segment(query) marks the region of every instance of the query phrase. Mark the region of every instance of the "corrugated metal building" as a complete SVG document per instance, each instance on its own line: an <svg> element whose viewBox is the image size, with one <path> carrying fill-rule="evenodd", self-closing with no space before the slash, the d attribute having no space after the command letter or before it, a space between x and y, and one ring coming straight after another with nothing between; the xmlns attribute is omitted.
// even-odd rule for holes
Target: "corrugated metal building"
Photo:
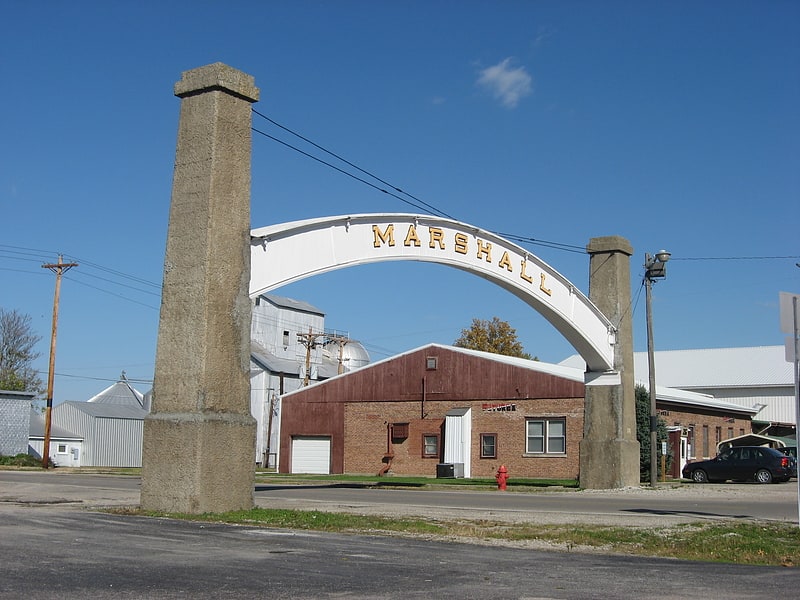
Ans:
<svg viewBox="0 0 800 600"><path fill-rule="evenodd" d="M795 422L795 396L792 363L785 360L785 347L774 346L656 351L654 355L657 384L664 387L681 389L709 395L718 400L728 402L748 409L755 408L758 412L753 418L754 426L763 429L772 427L784 433L787 428L793 429ZM635 379L646 384L649 377L648 357L646 352L636 352L634 356ZM581 368L585 364L577 354L559 364Z"/></svg>
<svg viewBox="0 0 800 600"><path fill-rule="evenodd" d="M140 467L142 460L142 440L144 419L150 408L143 395L129 384L123 372L121 379L86 402L68 401L54 406L51 413L51 426L57 428L61 438L68 438L70 434L73 441L82 440L77 458L73 451L71 457L58 456L58 444L50 443L50 457L58 464L64 464L68 459L71 466L125 467Z"/></svg>
<svg viewBox="0 0 800 600"><path fill-rule="evenodd" d="M76 435L56 425L51 424L50 439L50 449L51 463L59 467L79 467L83 452L83 439ZM45 428L45 420L42 414L33 409L30 419L30 428L28 442L28 453L41 461L44 446Z"/></svg>

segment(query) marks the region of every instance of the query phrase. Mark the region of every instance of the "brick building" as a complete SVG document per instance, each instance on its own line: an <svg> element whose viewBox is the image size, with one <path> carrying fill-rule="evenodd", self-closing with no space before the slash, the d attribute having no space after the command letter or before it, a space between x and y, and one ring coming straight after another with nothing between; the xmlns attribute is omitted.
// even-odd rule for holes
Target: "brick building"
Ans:
<svg viewBox="0 0 800 600"><path fill-rule="evenodd" d="M491 477L503 463L515 476L577 478L579 463L578 445L583 435L584 380L581 371L538 362L438 345L430 345L372 364L359 370L285 395L282 400L280 472L295 472L396 474L436 476L441 464L454 465L455 474L470 477Z"/></svg>
<svg viewBox="0 0 800 600"><path fill-rule="evenodd" d="M437 476L451 470L456 477L492 477L502 463L513 476L524 478L577 478L579 474L579 445L583 437L585 388L582 369L432 344L377 362L355 371L284 395L282 401L279 472L302 473L350 473ZM724 439L751 429L750 420L756 411L694 392L658 387L656 407L670 430L670 449L679 478L681 466L694 457L713 455L717 437Z"/></svg>

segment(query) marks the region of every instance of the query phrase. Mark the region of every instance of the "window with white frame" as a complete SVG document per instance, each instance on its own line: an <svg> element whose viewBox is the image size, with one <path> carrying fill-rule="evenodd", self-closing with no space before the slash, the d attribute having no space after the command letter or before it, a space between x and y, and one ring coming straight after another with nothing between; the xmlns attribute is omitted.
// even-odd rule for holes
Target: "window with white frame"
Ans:
<svg viewBox="0 0 800 600"><path fill-rule="evenodd" d="M497 434L491 433L484 433L480 435L481 445L481 458L497 458Z"/></svg>
<svg viewBox="0 0 800 600"><path fill-rule="evenodd" d="M526 453L531 454L562 454L566 453L566 422L564 418L532 418L526 420Z"/></svg>
<svg viewBox="0 0 800 600"><path fill-rule="evenodd" d="M439 458L439 434L427 433L429 434L423 434L422 438L422 454L423 458Z"/></svg>

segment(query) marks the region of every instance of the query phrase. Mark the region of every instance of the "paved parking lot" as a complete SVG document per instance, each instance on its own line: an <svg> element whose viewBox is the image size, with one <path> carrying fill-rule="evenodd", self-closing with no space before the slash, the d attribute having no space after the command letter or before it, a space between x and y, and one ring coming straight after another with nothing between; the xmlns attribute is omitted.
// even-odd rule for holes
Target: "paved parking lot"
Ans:
<svg viewBox="0 0 800 600"><path fill-rule="evenodd" d="M86 507L136 505L139 498L139 478L76 474L0 471L0 598L159 598L317 598L386 599L431 598L476 599L489 597L528 600L535 598L583 599L650 598L683 599L783 597L800 585L800 569L707 563L667 559L468 544L426 539L308 532L117 515L90 511ZM791 507L797 496L793 483L779 486L685 486L675 489L519 494L359 489L294 486L306 498L279 496L293 490L286 486L255 491L259 505L314 503L362 511L366 505L396 514L402 504L415 511L446 511L450 514L478 514L486 508L455 505L460 497L475 503L495 502L512 504L542 498L562 505L546 511L507 506L495 509L498 515L546 513L551 518L581 518L563 503L568 497L594 508L615 500L618 507L664 506L661 500L677 502L686 518L716 518L708 506L743 507L756 500ZM658 508L647 508L648 515L628 513L628 519L660 518ZM355 493L353 502L329 494L340 492ZM307 496L314 491L324 494L320 501Z"/></svg>

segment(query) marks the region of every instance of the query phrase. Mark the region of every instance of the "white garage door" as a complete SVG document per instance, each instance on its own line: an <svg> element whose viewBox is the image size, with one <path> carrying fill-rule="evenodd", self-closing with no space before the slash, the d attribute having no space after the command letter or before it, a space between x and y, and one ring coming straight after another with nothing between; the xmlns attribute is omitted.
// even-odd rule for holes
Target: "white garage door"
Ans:
<svg viewBox="0 0 800 600"><path fill-rule="evenodd" d="M330 437L294 437L292 441L292 450L291 473L330 474L330 453L331 441Z"/></svg>

